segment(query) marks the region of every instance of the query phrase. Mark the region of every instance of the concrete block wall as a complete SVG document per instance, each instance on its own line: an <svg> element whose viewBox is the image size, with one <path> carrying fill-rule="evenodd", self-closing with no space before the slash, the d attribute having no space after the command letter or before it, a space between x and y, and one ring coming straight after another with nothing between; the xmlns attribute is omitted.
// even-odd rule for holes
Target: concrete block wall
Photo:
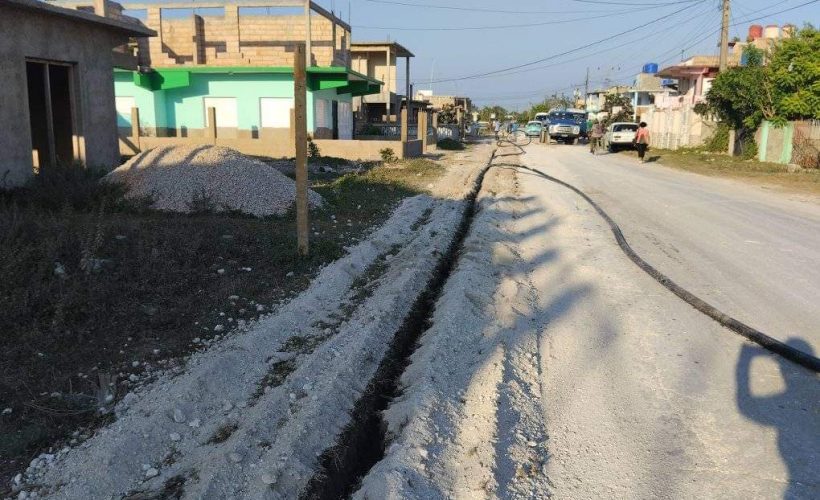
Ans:
<svg viewBox="0 0 820 500"><path fill-rule="evenodd" d="M147 47L151 67L170 67L182 65L241 66L292 66L294 46L306 40L306 29L304 17L299 15L283 16L241 16L237 7L228 5L224 9L224 16L196 16L185 19L162 19L160 8L150 8L147 12L146 25L161 35L142 43L141 50ZM314 14L311 19L312 65L321 66L345 66L349 65L350 32L337 24L334 30L334 24L324 17Z"/></svg>
<svg viewBox="0 0 820 500"><path fill-rule="evenodd" d="M26 65L26 58L69 63L71 67L71 82L73 113L74 159L89 166L111 168L118 164L117 125L112 74L113 54L112 49L127 43L127 37L93 24L76 22L66 18L42 15L36 11L21 10L0 2L0 119L0 186L7 187L21 185L33 177L32 145Z"/></svg>

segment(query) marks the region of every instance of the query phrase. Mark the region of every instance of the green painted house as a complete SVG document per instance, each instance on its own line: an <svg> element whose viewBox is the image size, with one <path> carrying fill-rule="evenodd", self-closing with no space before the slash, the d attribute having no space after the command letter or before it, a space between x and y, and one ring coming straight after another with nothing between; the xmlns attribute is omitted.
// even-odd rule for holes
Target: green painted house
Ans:
<svg viewBox="0 0 820 500"><path fill-rule="evenodd" d="M143 135L158 137L203 137L208 127L208 108L214 108L217 133L221 138L256 139L280 131L289 130L294 98L293 67L238 66L234 67L204 66L181 66L155 69L147 72L116 70L114 76L118 126L122 129L123 135L129 135L131 128L132 108L138 108L140 127ZM307 120L308 132L318 139L351 139L353 132L352 100L356 97L380 93L382 82L344 67L308 67Z"/></svg>

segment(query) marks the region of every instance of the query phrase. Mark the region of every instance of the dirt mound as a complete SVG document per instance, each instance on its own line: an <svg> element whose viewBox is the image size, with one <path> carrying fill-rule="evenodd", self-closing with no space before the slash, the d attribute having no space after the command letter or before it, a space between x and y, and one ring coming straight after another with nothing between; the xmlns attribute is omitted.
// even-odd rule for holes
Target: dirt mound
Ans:
<svg viewBox="0 0 820 500"><path fill-rule="evenodd" d="M129 189L127 196L132 198L149 197L154 200L152 208L183 213L207 209L218 211L236 210L256 216L283 215L294 203L296 190L294 181L262 162L248 157L232 149L216 146L198 145L194 146L162 146L140 153L104 177L104 181L125 183ZM322 198L315 192L309 191L310 206L322 205Z"/></svg>

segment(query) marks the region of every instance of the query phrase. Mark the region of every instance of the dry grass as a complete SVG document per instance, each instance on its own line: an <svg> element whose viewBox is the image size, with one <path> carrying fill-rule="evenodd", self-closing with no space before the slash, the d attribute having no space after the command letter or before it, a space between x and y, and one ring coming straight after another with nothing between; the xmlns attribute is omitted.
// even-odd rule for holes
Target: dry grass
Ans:
<svg viewBox="0 0 820 500"><path fill-rule="evenodd" d="M733 178L761 186L772 187L791 192L810 194L820 194L820 170L812 169L806 169L790 172L786 166L780 164L743 159L722 154L704 152L693 150L679 150L675 151L661 150L651 150L648 154L649 159L663 165L704 175Z"/></svg>
<svg viewBox="0 0 820 500"><path fill-rule="evenodd" d="M23 189L0 192L0 301L3 305L0 326L0 399L13 413L0 416L0 494L12 473L24 468L34 455L79 428L98 425L104 418L98 411L100 373L114 377L117 398L128 392L130 374L168 366L193 349L192 339L216 336L215 325L223 325L225 333L241 320L249 321L305 288L320 267L341 256L345 247L385 220L400 199L420 192L444 170L436 164L425 160L413 160L342 176L322 175L312 186L327 202L324 208L311 213L311 256L302 260L295 255L295 214L259 219L233 214L172 215L145 210L145 202L124 202L122 187L98 184L96 173L75 169L61 169Z"/></svg>

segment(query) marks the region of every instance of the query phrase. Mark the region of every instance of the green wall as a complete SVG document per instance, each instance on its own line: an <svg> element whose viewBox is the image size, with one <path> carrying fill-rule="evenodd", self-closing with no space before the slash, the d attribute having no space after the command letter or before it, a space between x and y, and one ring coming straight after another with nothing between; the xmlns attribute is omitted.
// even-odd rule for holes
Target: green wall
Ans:
<svg viewBox="0 0 820 500"><path fill-rule="evenodd" d="M260 126L260 97L293 97L293 80L290 74L216 74L212 73L192 74L189 87L155 91L145 89L133 83L133 75L129 72L117 72L114 77L115 81L115 95L133 97L140 112L140 121L142 127L165 127L175 129L183 127L194 129L204 128L205 115L203 97L233 97L237 99L238 124L240 129L251 130ZM308 92L307 101L308 110L307 117L309 132L314 131L313 99L318 98L343 102L351 102L352 98L349 94L337 95L334 89ZM130 127L130 117L118 116L118 124L122 127Z"/></svg>

